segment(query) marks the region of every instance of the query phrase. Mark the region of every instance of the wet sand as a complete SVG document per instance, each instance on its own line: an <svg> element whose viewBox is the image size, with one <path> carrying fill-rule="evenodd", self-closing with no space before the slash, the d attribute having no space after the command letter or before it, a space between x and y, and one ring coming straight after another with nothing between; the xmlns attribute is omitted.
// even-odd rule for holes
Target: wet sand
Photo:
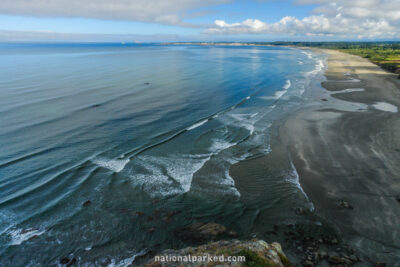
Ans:
<svg viewBox="0 0 400 267"><path fill-rule="evenodd" d="M395 75L387 72L363 58L331 50L314 50L318 53L328 53L328 69L325 74L326 79L322 84L323 88L316 88L306 91L307 104L283 121L277 121L271 136L271 153L264 157L239 164L230 169L240 192L244 184L251 179L240 173L247 167L255 168L257 162L264 168L285 162L292 161L299 175L300 184L315 208L312 214L306 215L319 218L325 224L334 229L342 243L356 250L365 264L379 262L384 262L391 266L396 266L400 261L400 113L396 112L400 106L400 79Z"/></svg>
<svg viewBox="0 0 400 267"><path fill-rule="evenodd" d="M400 108L400 81L396 75L385 72L377 66L362 58L335 51L324 50L329 55L326 76L327 80L321 84L328 91L338 91L350 88L364 88L364 91L336 94L329 96L321 92L313 92L314 100L320 103L289 118L279 129L282 143L289 151L300 177L300 183L316 208L316 214L324 218L336 227L346 242L359 250L373 261L400 262L400 204L398 199L400 195L400 115L393 110L389 111L378 110L372 106L378 102L384 102ZM337 99L355 103L348 104L335 100ZM350 205L343 204L342 200Z"/></svg>

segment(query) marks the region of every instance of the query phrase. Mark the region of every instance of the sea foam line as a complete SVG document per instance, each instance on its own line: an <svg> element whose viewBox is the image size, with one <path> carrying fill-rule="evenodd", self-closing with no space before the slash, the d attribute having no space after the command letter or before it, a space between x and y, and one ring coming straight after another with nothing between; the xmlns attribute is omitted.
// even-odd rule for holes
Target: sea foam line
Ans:
<svg viewBox="0 0 400 267"><path fill-rule="evenodd" d="M304 196L308 202L310 206L310 211L312 211L315 209L313 203L312 203L307 195L301 186L301 185L299 181L299 175L292 161L290 161L290 163L292 171L292 175L291 179L287 179L287 181L295 185L300 191Z"/></svg>
<svg viewBox="0 0 400 267"><path fill-rule="evenodd" d="M10 243L11 246L19 245L33 237L42 235L42 234L46 232L44 230L30 229L24 229L26 230L20 229L16 229L8 232L12 239Z"/></svg>
<svg viewBox="0 0 400 267"><path fill-rule="evenodd" d="M337 91L330 92L331 95L336 94L344 93L357 92L361 92L366 90L363 88L347 88L349 89L345 89Z"/></svg>
<svg viewBox="0 0 400 267"><path fill-rule="evenodd" d="M129 158L123 159L111 159L101 158L97 158L92 160L93 163L101 167L106 168L114 172L118 173L123 170L126 164L130 161Z"/></svg>
<svg viewBox="0 0 400 267"><path fill-rule="evenodd" d="M146 250L143 250L139 252L128 258L122 260L118 262L117 263L115 259L112 259L110 264L107 266L112 267L126 267L131 265L132 263L136 258L136 257L145 255L147 253Z"/></svg>
<svg viewBox="0 0 400 267"><path fill-rule="evenodd" d="M306 55L308 58L308 59L312 59L312 53L304 51L301 52Z"/></svg>
<svg viewBox="0 0 400 267"><path fill-rule="evenodd" d="M273 99L277 100L284 96L285 95L290 87L291 87L291 82L290 80L286 80L285 84L283 85L282 89L285 89L283 90L275 91L274 96L262 96L259 98L269 100Z"/></svg>
<svg viewBox="0 0 400 267"><path fill-rule="evenodd" d="M139 165L147 170L147 174L142 173L132 174L132 181L134 184L142 186L151 196L165 196L183 193L190 191L192 180L195 173L203 167L206 162L210 159L212 154L206 154L204 155L198 155L186 156L182 155L173 157L167 157L141 156L137 157ZM179 186L179 188L170 180L173 179Z"/></svg>
<svg viewBox="0 0 400 267"><path fill-rule="evenodd" d="M207 122L209 119L206 119L201 121L197 123L196 123L186 129L189 131L199 127Z"/></svg>

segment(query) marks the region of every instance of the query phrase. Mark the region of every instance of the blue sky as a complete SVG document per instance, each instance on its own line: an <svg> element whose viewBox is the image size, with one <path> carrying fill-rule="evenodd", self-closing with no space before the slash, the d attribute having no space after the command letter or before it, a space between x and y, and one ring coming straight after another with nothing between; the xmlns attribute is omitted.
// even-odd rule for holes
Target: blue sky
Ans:
<svg viewBox="0 0 400 267"><path fill-rule="evenodd" d="M87 39L125 41L167 41L174 40L178 41L201 40L207 41L220 40L238 41L253 40L300 40L395 39L399 39L400 0L355 0L351 1L305 0L282 1L266 0L112 0L88 0L84 1L72 0L1 0L0 5L0 40L24 40L67 39L83 40Z"/></svg>

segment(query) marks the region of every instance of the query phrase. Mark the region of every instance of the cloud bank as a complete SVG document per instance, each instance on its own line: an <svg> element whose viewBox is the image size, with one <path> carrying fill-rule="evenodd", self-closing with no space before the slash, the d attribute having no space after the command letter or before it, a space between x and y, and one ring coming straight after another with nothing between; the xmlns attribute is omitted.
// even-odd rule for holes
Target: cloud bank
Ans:
<svg viewBox="0 0 400 267"><path fill-rule="evenodd" d="M339 0L335 1L319 0L298 0L295 4L317 4L318 6L314 10L312 15L301 19L290 16L283 17L281 20L275 23L267 23L257 19L248 19L242 22L236 23L227 23L223 20L216 20L213 26L206 30L205 33L214 35L253 34L271 34L303 36L331 36L349 38L396 38L400 37L400 0Z"/></svg>
<svg viewBox="0 0 400 267"><path fill-rule="evenodd" d="M119 20L134 21L184 27L201 28L205 34L201 37L209 39L247 34L251 34L255 36L266 37L263 35L278 36L294 36L295 38L310 39L317 35L319 39L325 38L352 39L356 38L363 39L393 39L400 38L400 0L294 0L294 5L315 5L316 7L310 15L305 17L286 16L275 22L269 23L258 19L250 18L241 22L228 23L224 18L218 19L212 24L199 24L189 23L188 19L208 14L207 7L241 1L243 5L247 3L242 0L82 0L0 0L0 14L42 17L75 17L108 20ZM271 0L252 0L258 2L275 2ZM264 14L268 17L268 9Z"/></svg>
<svg viewBox="0 0 400 267"><path fill-rule="evenodd" d="M174 34L104 34L93 34L71 33L50 32L40 31L16 31L0 30L0 42L49 42L104 42L127 42L131 43L140 42L151 42L172 41L176 41L182 38L178 35Z"/></svg>
<svg viewBox="0 0 400 267"><path fill-rule="evenodd" d="M198 8L227 3L232 0L0 0L0 13L11 15L24 15L40 17L75 17L114 20L121 20L147 22L188 27L195 27L200 26L184 22L183 18L189 18L203 15L203 12L189 12Z"/></svg>

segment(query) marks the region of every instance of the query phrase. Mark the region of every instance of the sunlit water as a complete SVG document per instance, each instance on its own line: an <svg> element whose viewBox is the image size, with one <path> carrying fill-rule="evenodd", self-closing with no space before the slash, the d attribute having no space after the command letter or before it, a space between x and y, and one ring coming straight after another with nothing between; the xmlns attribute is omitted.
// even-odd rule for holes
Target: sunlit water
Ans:
<svg viewBox="0 0 400 267"><path fill-rule="evenodd" d="M302 95L324 68L322 59L316 55L296 49L269 47L219 47L140 45L42 45L0 45L0 262L14 266L58 264L60 258L73 255L83 265L106 263L123 266L131 262L136 254L188 245L176 234L180 229L196 221L215 221L237 231L242 238L249 238L256 227L257 209L267 210L271 216L286 216L285 211L295 204L313 208L307 197L299 185L296 170L291 166L278 175L270 174L268 182L253 185L265 191L264 200L250 203L243 200L229 172L231 165L248 158L270 153L270 126L293 107L302 103Z"/></svg>

